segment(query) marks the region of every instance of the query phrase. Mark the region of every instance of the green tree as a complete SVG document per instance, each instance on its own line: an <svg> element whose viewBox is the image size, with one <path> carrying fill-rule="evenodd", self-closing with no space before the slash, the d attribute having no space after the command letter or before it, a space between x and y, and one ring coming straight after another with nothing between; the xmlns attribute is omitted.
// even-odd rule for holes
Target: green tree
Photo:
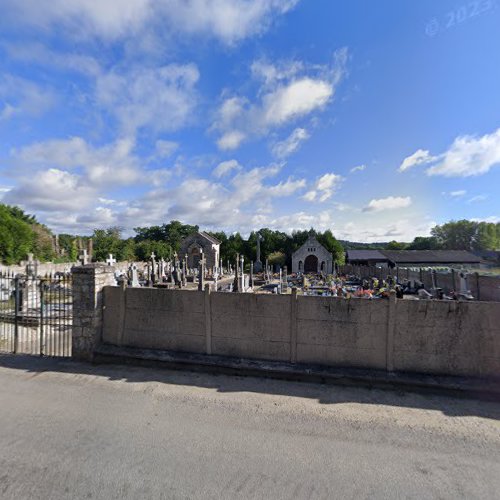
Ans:
<svg viewBox="0 0 500 500"><path fill-rule="evenodd" d="M424 237L418 236L414 238L413 242L408 245L407 250L435 250L440 248L440 245L436 237L433 236L429 237Z"/></svg>
<svg viewBox="0 0 500 500"><path fill-rule="evenodd" d="M336 263L341 264L345 263L345 252L343 247L338 240L334 237L332 232L329 229L324 232L317 235L318 240L327 250L333 254L333 258Z"/></svg>
<svg viewBox="0 0 500 500"><path fill-rule="evenodd" d="M388 243L387 242L386 249L389 250L404 250L407 248L407 244L406 243L398 242L394 240L393 240Z"/></svg>

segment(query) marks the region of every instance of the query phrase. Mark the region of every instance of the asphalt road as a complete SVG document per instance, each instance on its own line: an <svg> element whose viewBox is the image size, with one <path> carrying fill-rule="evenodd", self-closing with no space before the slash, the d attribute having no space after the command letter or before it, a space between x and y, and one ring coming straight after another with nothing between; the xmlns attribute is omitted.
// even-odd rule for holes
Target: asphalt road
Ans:
<svg viewBox="0 0 500 500"><path fill-rule="evenodd" d="M127 367L92 366L71 362L0 356L0 499L44 499L255 498L399 498L498 498L500 487L500 404L384 391Z"/></svg>

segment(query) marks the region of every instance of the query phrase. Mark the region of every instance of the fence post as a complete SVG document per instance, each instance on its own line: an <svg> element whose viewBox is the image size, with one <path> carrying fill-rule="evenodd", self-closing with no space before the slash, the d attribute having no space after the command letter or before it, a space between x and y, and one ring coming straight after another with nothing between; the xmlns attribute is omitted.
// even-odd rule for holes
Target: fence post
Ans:
<svg viewBox="0 0 500 500"><path fill-rule="evenodd" d="M114 267L95 263L72 268L73 284L73 316L72 339L72 357L76 359L92 361L95 348L101 340L102 336L103 312L103 287L112 286L116 283L114 276Z"/></svg>
<svg viewBox="0 0 500 500"><path fill-rule="evenodd" d="M477 293L477 300L479 301L481 300L480 291L479 273L477 272L475 272L476 281Z"/></svg>
<svg viewBox="0 0 500 500"><path fill-rule="evenodd" d="M211 308L211 288L209 283L205 284L204 295L205 322L206 340L206 354L212 354L212 331Z"/></svg>
<svg viewBox="0 0 500 500"><path fill-rule="evenodd" d="M386 347L386 371L394 371L394 337L395 333L396 313L397 298L396 297L395 291L391 290L389 297L388 312L387 330Z"/></svg>
<svg viewBox="0 0 500 500"><path fill-rule="evenodd" d="M16 354L18 350L19 334L19 319L20 299L19 278L17 275L14 279L15 288L15 292L14 309L15 307L14 316L14 346L13 353Z"/></svg>
<svg viewBox="0 0 500 500"><path fill-rule="evenodd" d="M293 287L291 295L291 317L290 352L290 360L293 364L297 362L297 300L297 287Z"/></svg>

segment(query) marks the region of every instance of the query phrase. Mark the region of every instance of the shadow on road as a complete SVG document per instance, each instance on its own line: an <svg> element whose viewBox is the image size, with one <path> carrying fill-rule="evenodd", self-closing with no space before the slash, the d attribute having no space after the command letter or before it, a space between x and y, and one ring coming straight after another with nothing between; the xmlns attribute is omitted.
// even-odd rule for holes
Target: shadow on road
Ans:
<svg viewBox="0 0 500 500"><path fill-rule="evenodd" d="M73 374L84 374L105 378L109 380L120 380L131 383L152 382L214 389L222 393L241 393L250 392L310 399L326 405L333 405L343 403L352 403L394 406L438 411L449 416L475 416L500 421L500 401L484 401L440 395L424 394L398 390L380 389L373 389L357 386L331 385L242 376L207 373L196 371L189 371L122 365L98 365L74 361L68 358L45 358L23 355L0 354L0 367L32 373L34 377L45 372L55 372Z"/></svg>

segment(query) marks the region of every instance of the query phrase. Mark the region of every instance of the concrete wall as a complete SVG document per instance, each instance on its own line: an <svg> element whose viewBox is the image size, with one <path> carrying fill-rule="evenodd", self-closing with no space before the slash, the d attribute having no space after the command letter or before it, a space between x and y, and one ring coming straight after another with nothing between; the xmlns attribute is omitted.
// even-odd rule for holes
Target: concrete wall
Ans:
<svg viewBox="0 0 500 500"><path fill-rule="evenodd" d="M114 345L212 354L259 359L323 364L327 365L454 375L500 376L500 305L496 303L396 300L394 296L387 300L375 300L286 295L236 294L158 289L104 287L103 342Z"/></svg>

